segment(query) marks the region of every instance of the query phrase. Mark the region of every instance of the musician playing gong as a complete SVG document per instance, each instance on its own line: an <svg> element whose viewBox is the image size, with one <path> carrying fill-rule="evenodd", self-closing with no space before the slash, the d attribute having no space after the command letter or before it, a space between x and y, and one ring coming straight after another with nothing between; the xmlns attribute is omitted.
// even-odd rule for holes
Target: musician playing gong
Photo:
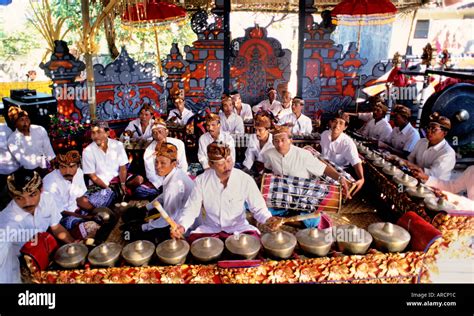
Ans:
<svg viewBox="0 0 474 316"><path fill-rule="evenodd" d="M222 97L222 101L221 110L220 109L219 114L221 125L222 131L227 132L231 134L244 134L244 124L242 119L234 110L233 99L229 96L224 94Z"/></svg>
<svg viewBox="0 0 474 316"><path fill-rule="evenodd" d="M359 133L366 137L377 140L387 142L389 141L392 128L389 122L385 119L388 109L386 105L381 100L377 100L373 107L372 112L366 113L347 113L351 116L355 116L361 120L366 122L364 126L359 130Z"/></svg>
<svg viewBox="0 0 474 316"><path fill-rule="evenodd" d="M357 148L353 140L346 134L343 132L347 129L349 122L349 116L338 112L330 122L330 129L321 134L321 148L322 156L337 165L342 167L351 166L354 170L358 180L355 183L356 187L354 193L355 193L361 189L364 183L364 174L361 160L358 154Z"/></svg>
<svg viewBox="0 0 474 316"><path fill-rule="evenodd" d="M207 132L200 137L199 140L198 159L204 169L208 169L210 167L208 162L207 147L210 144L215 141L219 141L224 143L228 145L231 151L231 155L234 161L236 156L235 151L235 142L232 136L227 132L221 130L221 126L220 117L214 113L210 113L206 115L206 126Z"/></svg>
<svg viewBox="0 0 474 316"><path fill-rule="evenodd" d="M425 173L426 175L435 177L444 180L449 180L451 172L455 166L456 160L455 152L445 139L451 127L451 123L449 119L434 112L430 117L430 121L426 137L418 141L413 150L408 157L408 166L416 177L422 176L421 172Z"/></svg>
<svg viewBox="0 0 474 316"><path fill-rule="evenodd" d="M267 93L268 99L266 99L262 101L253 107L252 109L254 113L257 113L261 111L269 111L273 112L275 108L277 108L281 107L281 103L277 100L276 101L277 93L277 92L275 88L271 87L267 89Z"/></svg>
<svg viewBox="0 0 474 316"><path fill-rule="evenodd" d="M413 151L415 145L420 138L418 131L414 128L410 122L411 111L408 107L401 105L396 105L392 113L393 113L394 122L395 126L392 131L387 142L379 141L378 146L382 149L387 149L401 157L407 157L409 153Z"/></svg>
<svg viewBox="0 0 474 316"><path fill-rule="evenodd" d="M291 94L289 91L285 90L283 91L282 92L282 102L279 104L275 105L275 107L271 110L277 120L279 120L285 116L292 113L291 104L292 99Z"/></svg>
<svg viewBox="0 0 474 316"><path fill-rule="evenodd" d="M311 134L312 130L312 122L310 118L302 113L304 106L304 100L300 97L297 96L293 98L291 109L292 107L292 113L286 115L279 120L278 125L287 125L292 127L292 135L300 135Z"/></svg>
<svg viewBox="0 0 474 316"><path fill-rule="evenodd" d="M69 233L60 223L61 217L61 208L56 203L51 194L42 190L42 181L40 175L35 171L21 168L8 177L7 182L8 191L12 198L12 200L3 211L0 212L0 229L4 231L8 230L15 233L11 240L1 240L0 244L7 243L11 243L11 245L1 245L0 250L7 252L0 254L0 279L8 283L13 283L20 282L20 274L18 258L20 254L20 250L25 243L29 241L39 232L45 232L50 228L53 235L59 240L65 243L70 243L74 241L73 237Z"/></svg>
<svg viewBox="0 0 474 316"><path fill-rule="evenodd" d="M247 222L244 206L246 202L250 211L258 222L271 226L278 222L277 218L273 217L266 206L265 202L254 180L243 171L233 168L234 162L229 146L213 141L207 148L210 168L196 178L194 188L183 210L176 220L178 225L177 229L171 231L171 237L180 238L193 224L203 208L200 225L187 237L190 243L197 239L210 236L224 239L236 232L248 234L259 237L259 230Z"/></svg>
<svg viewBox="0 0 474 316"><path fill-rule="evenodd" d="M168 117L168 121L173 122L179 125L183 126L187 124L189 120L194 114L192 111L185 107L185 98L183 89L179 89L172 91L171 95L173 103L176 108L170 111Z"/></svg>
<svg viewBox="0 0 474 316"><path fill-rule="evenodd" d="M272 141L272 135L270 132L272 125L272 121L269 115L264 112L259 112L255 117L254 123L255 129L255 134L251 134L249 140L248 147L245 153L245 159L243 163L244 167L257 173L260 173L264 168L264 159L263 154L268 150L274 148Z"/></svg>
<svg viewBox="0 0 474 316"><path fill-rule="evenodd" d="M236 90L230 93L230 94L234 108L234 112L241 117L243 121L249 121L253 120L253 116L251 107L249 104L243 103L241 97L240 93Z"/></svg>
<svg viewBox="0 0 474 316"><path fill-rule="evenodd" d="M161 194L156 198L167 212L171 218L175 219L182 210L192 191L194 183L184 171L177 167L178 149L174 144L163 142L156 147L155 171L158 176L163 178L163 189ZM141 220L136 221L125 224L122 228L124 232L128 232L128 239L133 240L145 239L160 242L169 238L170 231L169 224L161 217L146 223ZM153 209L153 201L145 207L149 210Z"/></svg>

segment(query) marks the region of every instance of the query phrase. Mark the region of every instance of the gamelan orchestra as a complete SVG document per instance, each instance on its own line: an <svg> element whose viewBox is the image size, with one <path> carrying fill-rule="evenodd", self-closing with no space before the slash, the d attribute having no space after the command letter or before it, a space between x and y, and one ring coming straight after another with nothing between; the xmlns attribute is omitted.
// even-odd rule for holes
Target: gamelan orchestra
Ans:
<svg viewBox="0 0 474 316"><path fill-rule="evenodd" d="M336 112L322 124L304 114L305 100L288 92L270 88L264 101L254 105L244 104L238 91L223 95L219 111L205 113L201 133L194 121L196 114L186 106L184 89L171 90L173 108L166 115L157 115L156 108L144 102L136 119L131 120L120 135L105 121L91 121L86 134L88 140L82 148L54 150L46 129L31 122L29 113L20 107L10 106L7 114L13 128L1 123L0 144L2 202L0 216L1 234L9 234L10 242L0 242L0 283L47 282L49 276L67 271L76 271L72 278L96 271L104 274L111 269L158 267L163 275L175 267L203 267L213 272L206 281L224 280L236 269L257 269L292 261L302 267L311 265L321 259L343 262L328 270L302 269L296 282L318 281L320 274L337 281L348 261L353 259L356 277L373 278L396 276L390 264L378 265L375 257L383 255L403 261L427 250L442 233L432 222L452 211L474 211L474 165L455 175L456 153L446 139L453 124L450 119L435 112L429 117L429 122L418 131L412 123L412 110L404 105L388 106L383 98L369 98L372 111L365 113ZM345 209L357 202L378 198L377 220L365 225L342 220ZM272 276L274 282L290 282L283 272ZM193 143L187 142L190 133L197 137ZM366 260L363 270L356 260ZM98 282L93 277L81 282Z"/></svg>

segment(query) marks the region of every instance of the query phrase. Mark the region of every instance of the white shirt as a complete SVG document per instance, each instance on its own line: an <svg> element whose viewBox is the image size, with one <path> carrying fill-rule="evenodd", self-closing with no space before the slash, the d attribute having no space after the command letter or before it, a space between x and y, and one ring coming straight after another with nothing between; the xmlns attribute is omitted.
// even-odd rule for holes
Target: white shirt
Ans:
<svg viewBox="0 0 474 316"><path fill-rule="evenodd" d="M391 146L398 150L406 151L409 152L413 151L416 144L420 138L418 131L409 123L400 131L399 127L394 127L388 139L391 141Z"/></svg>
<svg viewBox="0 0 474 316"><path fill-rule="evenodd" d="M177 117L175 121L173 121L180 125L186 125L188 121L194 114L193 112L185 107L182 114L180 113L178 109L174 109L169 112L168 120L173 117ZM180 116L181 118L181 119L179 118Z"/></svg>
<svg viewBox="0 0 474 316"><path fill-rule="evenodd" d="M13 283L20 282L20 266L18 258L22 246L33 238L38 232L46 232L49 227L59 224L61 217L61 210L57 205L51 194L45 191L41 195L39 204L35 210L34 216L20 208L13 199L4 210L0 212L0 229L5 232L5 236L1 237L9 240L0 240L0 280L9 283Z"/></svg>
<svg viewBox="0 0 474 316"><path fill-rule="evenodd" d="M273 112L274 109L277 108L281 108L281 103L275 99L271 104L269 99L265 99L256 105L252 108L255 113L259 111L260 109Z"/></svg>
<svg viewBox="0 0 474 316"><path fill-rule="evenodd" d="M0 174L8 175L12 173L18 169L20 165L19 164L8 149L8 137L12 134L12 130L4 123L0 123Z"/></svg>
<svg viewBox="0 0 474 316"><path fill-rule="evenodd" d="M389 122L384 118L383 118L376 123L374 118L371 118L364 126L359 132L364 136L386 142L389 142L391 133L392 133L392 128ZM363 113L359 113L359 118L363 118ZM368 114L372 117L371 113Z"/></svg>
<svg viewBox="0 0 474 316"><path fill-rule="evenodd" d="M232 171L226 187L223 186L216 174L215 170L211 169L207 170L196 178L193 191L177 221L181 225L187 230L193 224L203 208L203 214L201 218L202 223L192 233L218 233L222 231L229 233L239 232L239 233L250 230L258 231L258 229L248 223L244 209L244 203L247 202L248 206L254 217L260 223L264 223L272 216L268 209L262 196L254 180L248 175L242 171L234 168Z"/></svg>
<svg viewBox="0 0 474 316"><path fill-rule="evenodd" d="M245 121L252 120L253 118L252 110L250 105L245 103L241 103L242 107L240 114L240 116L244 122ZM234 113L238 115L236 108L234 106Z"/></svg>
<svg viewBox="0 0 474 316"><path fill-rule="evenodd" d="M163 185L163 193L158 196L155 200L147 205L148 210L153 208L152 203L157 200L160 202L164 209L173 220L175 220L181 212L190 195L192 190L194 187L194 183L188 175L180 169L175 168L164 178ZM145 231L151 230L157 228L162 228L168 226L168 223L161 217L148 223L142 225L142 229Z"/></svg>
<svg viewBox="0 0 474 316"><path fill-rule="evenodd" d="M209 167L207 152L207 146L213 142L214 142L214 138L210 134L208 131L199 138L198 159L204 169L210 168ZM218 137L217 141L223 142L229 146L231 151L231 155L235 163L236 154L235 153L235 142L233 137L227 132L221 130Z"/></svg>
<svg viewBox="0 0 474 316"><path fill-rule="evenodd" d="M449 180L451 171L454 168L456 161L455 151L451 147L444 139L441 142L434 146L429 147L429 141L425 138L418 141L413 150L408 157L409 161L424 169L424 172L428 175L444 180Z"/></svg>
<svg viewBox="0 0 474 316"><path fill-rule="evenodd" d="M26 169L35 169L39 167L44 169L47 168L47 162L52 160L56 156L51 145L50 140L46 131L42 126L31 124L30 127L30 136L26 136L16 129L8 138L8 148L15 159Z"/></svg>
<svg viewBox="0 0 474 316"><path fill-rule="evenodd" d="M133 140L152 140L152 127L154 123L154 119L150 119L150 121L148 125L145 130L146 131L143 131L141 126L140 119L138 118L129 122L129 123L125 129L125 131L133 131L134 133L132 137L130 138Z"/></svg>
<svg viewBox="0 0 474 316"><path fill-rule="evenodd" d="M278 123L279 125L288 124L288 123L292 125L292 134L297 135L311 134L312 132L312 123L311 119L307 116L303 114L302 113L298 119L295 114L291 112L291 114L286 115L280 119Z"/></svg>
<svg viewBox="0 0 474 316"><path fill-rule="evenodd" d="M434 187L454 193L458 193L463 191L467 191L467 195L469 199L474 200L474 166L469 166L457 179L449 181L444 181L432 176L431 175L426 183L426 185Z"/></svg>
<svg viewBox="0 0 474 316"><path fill-rule="evenodd" d="M291 176L303 178L311 178L312 175L318 177L323 175L326 168L326 165L318 159L313 156L310 152L304 149L291 145L288 153L284 157L274 148L267 150L264 154L265 164L265 168L272 170L272 173L279 176L285 175L286 176Z"/></svg>
<svg viewBox="0 0 474 316"><path fill-rule="evenodd" d="M87 189L84 179L84 175L82 169L78 168L76 173L71 181L66 180L57 169L46 175L43 180L43 187L45 191L51 193L57 204L64 210L72 212L76 211L79 207L77 205L76 199L82 196L86 193Z"/></svg>
<svg viewBox="0 0 474 316"><path fill-rule="evenodd" d="M242 118L238 115L234 113L233 113L228 117L227 118L223 111L220 111L219 114L221 126L221 131L228 132L231 134L244 134L244 124Z"/></svg>
<svg viewBox="0 0 474 316"><path fill-rule="evenodd" d="M270 133L267 141L261 149L260 142L257 138L257 134L251 134L245 154L245 159L243 164L246 168L251 169L255 161L264 163L265 162L263 154L268 150L274 148L272 141L272 135Z"/></svg>
<svg viewBox="0 0 474 316"><path fill-rule="evenodd" d="M95 173L107 186L114 177L119 176L119 167L128 164L128 158L123 145L120 141L108 138L108 145L107 152L104 152L94 141L86 147L83 152L82 165L84 174L90 174Z"/></svg>
<svg viewBox="0 0 474 316"><path fill-rule="evenodd" d="M361 162L356 146L353 140L345 133L341 133L337 139L333 141L331 138L331 131L326 129L321 135L321 139L320 143L323 157L331 161L337 165L343 167L349 165L353 166Z"/></svg>
<svg viewBox="0 0 474 316"><path fill-rule="evenodd" d="M279 120L283 118L285 116L293 113L292 110L291 105L287 108L283 108L283 107L280 103L277 107L276 105L275 107L272 111L272 112Z"/></svg>
<svg viewBox="0 0 474 316"><path fill-rule="evenodd" d="M164 178L157 175L155 168L155 164L156 158L155 153L156 149L157 141L153 141L146 149L144 155L144 162L147 179L158 189L163 183ZM187 173L188 167L188 163L186 157L185 147L184 142L180 140L175 138L167 137L165 142L175 145L177 148L177 168L181 169L185 173Z"/></svg>

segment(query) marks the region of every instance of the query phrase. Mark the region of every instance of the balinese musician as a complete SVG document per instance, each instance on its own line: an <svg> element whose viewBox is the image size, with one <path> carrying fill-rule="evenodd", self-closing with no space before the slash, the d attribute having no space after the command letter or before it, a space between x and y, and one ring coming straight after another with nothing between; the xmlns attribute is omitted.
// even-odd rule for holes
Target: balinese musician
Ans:
<svg viewBox="0 0 474 316"><path fill-rule="evenodd" d="M207 150L210 168L196 178L194 188L182 212L176 221L178 225L177 229L171 231L171 237L180 238L191 226L199 215L202 207L204 213L201 218L202 223L188 236L189 243L197 239L210 236L224 239L236 232L250 234L259 237L259 230L248 223L244 206L245 202L258 223L273 225L279 220L271 215L259 190L254 180L244 172L234 168L234 163L230 147L224 144L214 142L208 145Z"/></svg>
<svg viewBox="0 0 474 316"><path fill-rule="evenodd" d="M171 110L169 113L167 121L182 126L186 125L191 117L195 114L185 106L185 97L183 89L177 89L171 91L171 96L175 109Z"/></svg>

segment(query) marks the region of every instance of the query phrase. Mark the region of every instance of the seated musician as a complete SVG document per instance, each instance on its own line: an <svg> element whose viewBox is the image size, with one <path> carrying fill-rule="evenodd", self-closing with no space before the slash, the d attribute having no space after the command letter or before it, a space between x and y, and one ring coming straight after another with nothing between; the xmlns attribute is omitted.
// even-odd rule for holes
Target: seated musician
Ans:
<svg viewBox="0 0 474 316"><path fill-rule="evenodd" d="M285 126L275 126L271 132L273 135L273 143L274 147L266 151L263 155L265 162L265 168L273 173L280 176L292 176L302 178L310 178L313 176L318 177L325 175L336 180L340 180L347 197L350 198L348 191L348 185L346 179L340 177L340 175L333 167L322 162L306 150L293 145L291 137L291 131L289 127Z"/></svg>
<svg viewBox="0 0 474 316"><path fill-rule="evenodd" d="M234 163L230 146L214 142L208 145L207 150L210 168L195 179L195 186L183 210L176 220L178 225L177 229L171 231L171 237L180 238L191 226L199 216L202 208L201 224L187 237L190 243L197 239L210 236L224 239L235 233L244 233L259 237L259 230L247 222L244 206L246 202L250 211L259 223L272 225L277 222L276 218L272 217L254 180L243 171L233 168Z"/></svg>
<svg viewBox="0 0 474 316"><path fill-rule="evenodd" d="M347 129L349 122L349 116L345 115L342 113L337 113L330 123L330 130L327 130L321 134L321 150L322 156L340 167L346 167L350 165L354 170L357 178L355 192L359 191L362 187L364 183L364 173L361 160L358 153L357 148L353 140L346 134L343 132Z"/></svg>
<svg viewBox="0 0 474 316"><path fill-rule="evenodd" d="M449 119L436 112L431 115L426 138L420 139L415 146L413 150L408 157L408 166L416 175L415 170L418 174L422 170L425 174L444 180L449 180L452 171L456 162L456 157L455 152L445 139L451 127L451 123Z"/></svg>
<svg viewBox="0 0 474 316"><path fill-rule="evenodd" d="M194 183L188 175L181 169L177 167L178 150L176 146L171 143L162 142L157 145L155 154L156 158L155 163L155 171L158 176L163 178L163 189L161 194L156 198L167 212L171 218L175 219L181 211L189 197L194 186ZM169 224L161 217L146 223L142 220L135 221L127 223L121 227L128 236L129 240L135 240L144 239L153 241L158 243L169 238L170 232ZM154 208L151 202L145 207L149 210Z"/></svg>
<svg viewBox="0 0 474 316"><path fill-rule="evenodd" d="M152 131L153 142L146 148L144 155L144 162L147 180L154 186L154 189L159 190L163 183L164 178L157 174L155 168L156 159L155 152L164 143L170 143L176 146L177 150L177 156L176 167L186 173L188 169L188 164L186 155L184 142L179 139L168 137L169 132L166 123L163 119L160 118L155 121ZM158 194L158 190L150 195ZM140 186L140 190L144 189Z"/></svg>
<svg viewBox="0 0 474 316"><path fill-rule="evenodd" d="M154 115L154 109L149 103L144 103L139 112L139 117L129 122L129 123L121 137L123 139L124 135L130 135L130 140L135 141L141 141L145 142L147 141L151 141L152 138L151 131L154 121L153 117Z"/></svg>
<svg viewBox="0 0 474 316"><path fill-rule="evenodd" d="M367 123L359 130L359 133L368 138L374 139L385 142L389 141L392 128L389 122L385 119L388 109L384 102L380 100L373 105L373 111L369 113L347 113L351 116L356 116Z"/></svg>
<svg viewBox="0 0 474 316"><path fill-rule="evenodd" d="M249 170L254 170L258 175L264 168L264 159L263 154L268 150L274 148L272 141L272 136L270 130L272 127L272 121L269 115L265 112L261 112L256 114L254 122L255 130L255 134L250 135L250 138L248 143L248 147L245 153L245 159L242 165Z"/></svg>
<svg viewBox="0 0 474 316"><path fill-rule="evenodd" d="M187 124L189 120L194 114L192 111L185 107L185 98L183 89L179 89L172 91L171 96L173 103L176 108L170 111L168 117L167 121L183 126Z"/></svg>
<svg viewBox="0 0 474 316"><path fill-rule="evenodd" d="M257 113L261 111L269 111L273 112L274 109L278 107L282 107L280 102L276 100L277 94L277 92L275 88L271 87L267 89L267 93L268 99L266 99L262 101L253 107L252 109L254 113Z"/></svg>
<svg viewBox="0 0 474 316"><path fill-rule="evenodd" d="M9 234L8 240L4 239L0 240L0 280L6 283L15 283L20 282L20 267L18 258L20 255L20 250L26 242L30 241L37 233L49 230L60 242L67 243L75 242L73 238L65 228L60 224L61 216L61 208L56 203L51 194L42 190L42 181L40 176L36 171L20 168L7 178L7 184L8 190L12 200L3 211L0 212L0 230L4 231L8 230L16 234Z"/></svg>
<svg viewBox="0 0 474 316"><path fill-rule="evenodd" d="M42 177L49 172L49 165L51 161L55 156L47 131L42 126L36 125L31 123L28 113L18 107L12 106L8 110L8 116L11 122L15 125L16 129L8 138L8 149L17 162L26 169L30 169L39 172Z"/></svg>
<svg viewBox="0 0 474 316"><path fill-rule="evenodd" d="M206 126L207 132L200 137L199 140L198 159L204 169L208 169L209 167L207 152L207 146L211 143L215 141L219 141L226 144L230 147L232 158L233 156L234 161L236 156L235 151L235 142L232 136L227 132L221 130L220 117L213 113L211 113L206 116Z"/></svg>
<svg viewBox="0 0 474 316"><path fill-rule="evenodd" d="M277 105L271 110L274 115L278 121L288 114L292 114L291 103L292 105L292 100L291 93L286 90L282 92L282 102L278 105Z"/></svg>
<svg viewBox="0 0 474 316"><path fill-rule="evenodd" d="M415 145L420 138L418 131L414 128L410 122L411 113L410 109L402 105L396 105L393 111L394 122L395 126L392 131L387 142L381 141L379 143L379 148L384 149L388 149L393 153L403 158L407 157L409 153L413 151Z"/></svg>
<svg viewBox="0 0 474 316"><path fill-rule="evenodd" d="M43 178L44 192L49 192L55 201L57 205L61 207L62 213L65 217L61 220L61 224L69 231L73 234L76 239L81 239L89 237L94 237L95 233L100 227L92 218L87 219L87 211L80 210L81 206L77 203L82 201L80 198L84 196L87 190L82 169L80 167L81 158L79 152L74 150L63 153L58 153L54 161L54 170ZM89 203L83 206L90 207ZM85 196L83 200L89 200Z"/></svg>
<svg viewBox="0 0 474 316"><path fill-rule="evenodd" d="M221 103L222 101L221 109L219 112L219 114L222 132L227 132L231 134L244 134L244 124L242 119L239 115L235 113L234 108L233 102L231 97L223 94Z"/></svg>
<svg viewBox="0 0 474 316"><path fill-rule="evenodd" d="M94 186L88 190L85 196L78 199L78 204L82 209L91 210L97 207L106 206L110 205L115 197L113 188L120 182L119 188L122 194L128 193L127 189L133 189L144 182L143 176L134 176L127 173L128 157L123 145L120 141L109 138L110 132L108 123L104 121L96 121L91 124L91 135L93 142L86 147L83 152L82 165L84 174L88 175Z"/></svg>
<svg viewBox="0 0 474 316"><path fill-rule="evenodd" d="M414 175L428 186L451 192L457 194L464 191L467 191L467 197L474 201L474 166L470 166L458 177L454 180L446 181L427 174L421 169L414 172ZM474 203L473 208L474 210Z"/></svg>
<svg viewBox="0 0 474 316"><path fill-rule="evenodd" d="M311 134L312 130L312 122L310 118L302 113L304 106L304 100L300 97L297 96L293 98L291 109L292 107L292 113L284 116L279 120L278 125L287 125L292 127L292 135L300 135Z"/></svg>
<svg viewBox="0 0 474 316"><path fill-rule="evenodd" d="M234 108L234 112L241 117L244 122L253 120L253 116L251 107L249 104L243 103L241 97L240 93L236 90L230 93L230 94Z"/></svg>

